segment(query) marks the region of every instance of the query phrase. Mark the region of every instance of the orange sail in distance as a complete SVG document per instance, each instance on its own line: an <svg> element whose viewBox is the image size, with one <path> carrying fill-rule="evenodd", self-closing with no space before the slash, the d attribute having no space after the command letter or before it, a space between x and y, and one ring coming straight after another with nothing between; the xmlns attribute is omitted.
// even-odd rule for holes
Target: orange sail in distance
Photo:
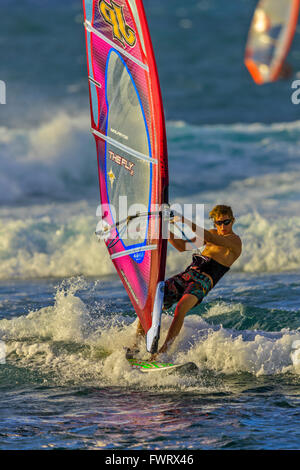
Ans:
<svg viewBox="0 0 300 470"><path fill-rule="evenodd" d="M245 64L255 82L260 85L268 82L272 82L289 74L289 66L285 64L285 60L290 48L295 32L298 20L300 0L260 0L256 8L251 24L248 37L245 54Z"/></svg>

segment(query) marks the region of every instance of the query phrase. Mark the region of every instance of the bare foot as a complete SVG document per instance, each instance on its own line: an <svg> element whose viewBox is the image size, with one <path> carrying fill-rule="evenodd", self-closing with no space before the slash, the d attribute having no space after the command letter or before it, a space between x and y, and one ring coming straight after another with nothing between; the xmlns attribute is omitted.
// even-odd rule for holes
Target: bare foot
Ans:
<svg viewBox="0 0 300 470"><path fill-rule="evenodd" d="M123 348L125 349L125 353L126 359L134 359L137 355L139 353L139 349L135 346L134 346L130 348Z"/></svg>
<svg viewBox="0 0 300 470"><path fill-rule="evenodd" d="M159 353L154 353L156 354L152 354L149 361L152 362L157 361L157 358Z"/></svg>

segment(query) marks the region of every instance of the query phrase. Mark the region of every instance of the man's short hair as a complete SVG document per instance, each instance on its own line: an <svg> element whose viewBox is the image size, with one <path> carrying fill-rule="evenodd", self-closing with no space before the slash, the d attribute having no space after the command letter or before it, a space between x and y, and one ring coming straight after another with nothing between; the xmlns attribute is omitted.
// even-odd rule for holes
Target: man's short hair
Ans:
<svg viewBox="0 0 300 470"><path fill-rule="evenodd" d="M232 219L234 220L234 216L232 210L230 206L222 205L216 205L209 214L209 218L210 218L214 220L218 217L223 216L227 216Z"/></svg>

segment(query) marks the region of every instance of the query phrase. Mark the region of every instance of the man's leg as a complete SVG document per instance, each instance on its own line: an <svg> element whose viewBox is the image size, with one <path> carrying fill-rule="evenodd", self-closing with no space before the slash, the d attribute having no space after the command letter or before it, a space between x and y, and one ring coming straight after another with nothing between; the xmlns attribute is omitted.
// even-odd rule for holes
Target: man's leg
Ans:
<svg viewBox="0 0 300 470"><path fill-rule="evenodd" d="M145 332L141 324L140 320L138 320L138 322L136 332L136 341L139 341L140 338L145 337Z"/></svg>
<svg viewBox="0 0 300 470"><path fill-rule="evenodd" d="M170 327L165 341L163 345L159 350L158 354L163 353L168 349L178 335L182 327L184 321L185 315L200 301L195 295L189 294L184 294L182 298L179 301L176 307L174 314L174 318Z"/></svg>
<svg viewBox="0 0 300 470"><path fill-rule="evenodd" d="M179 301L183 293L184 288L179 285L181 274L174 276L165 281L164 294L164 298L163 311L171 307L175 303ZM139 320L138 321L134 346L136 349L138 341L146 336L143 328Z"/></svg>
<svg viewBox="0 0 300 470"><path fill-rule="evenodd" d="M139 319L138 322L136 330L134 342L132 346L127 348L126 351L126 358L129 359L135 358L135 357L139 352L139 342L141 338L145 337L145 333L140 321Z"/></svg>

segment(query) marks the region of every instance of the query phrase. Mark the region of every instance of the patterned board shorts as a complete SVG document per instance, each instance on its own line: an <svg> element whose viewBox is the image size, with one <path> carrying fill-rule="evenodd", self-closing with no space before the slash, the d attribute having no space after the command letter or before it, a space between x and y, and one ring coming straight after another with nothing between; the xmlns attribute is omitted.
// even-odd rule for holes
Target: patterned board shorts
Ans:
<svg viewBox="0 0 300 470"><path fill-rule="evenodd" d="M195 268L189 268L184 272L179 274L172 277L165 281L164 300L164 309L170 308L173 304L178 302L184 294L191 294L197 297L198 301L196 305L200 304L203 299L208 293L212 287L212 283L209 277L208 277Z"/></svg>

